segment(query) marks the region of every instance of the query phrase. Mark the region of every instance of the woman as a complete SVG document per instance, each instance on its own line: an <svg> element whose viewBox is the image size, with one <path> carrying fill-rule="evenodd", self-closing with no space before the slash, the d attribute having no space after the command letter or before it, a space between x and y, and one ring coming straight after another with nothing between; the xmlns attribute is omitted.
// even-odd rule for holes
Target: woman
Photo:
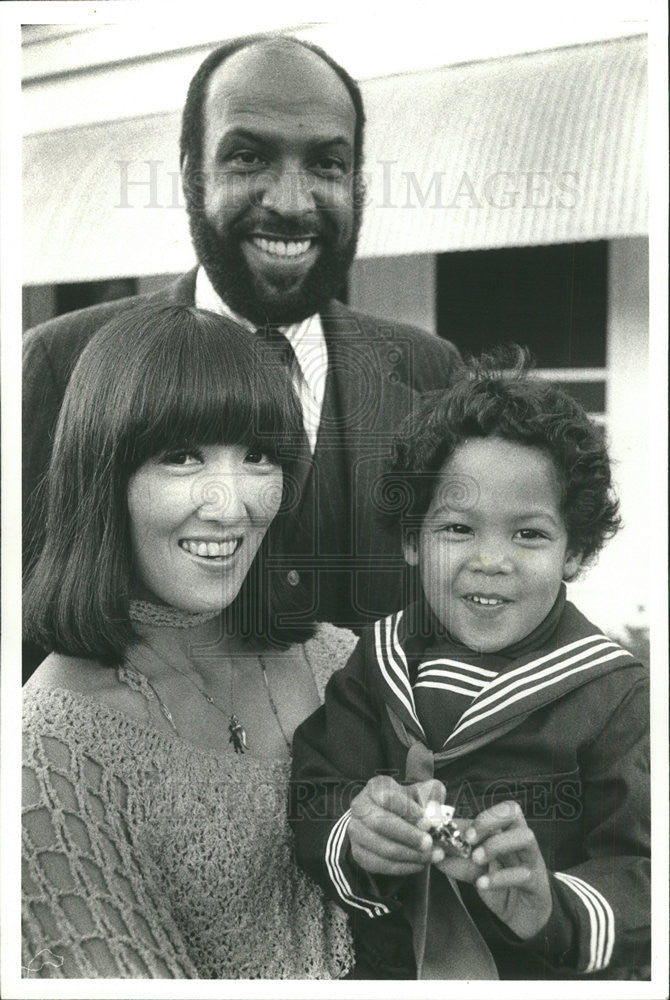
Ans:
<svg viewBox="0 0 670 1000"><path fill-rule="evenodd" d="M352 964L346 919L295 866L286 817L286 795L292 731L320 702L328 676L349 654L354 636L330 626L290 626L290 603L272 575L266 550L290 519L292 484L291 442L301 438L301 414L285 371L260 360L254 335L219 317L184 306L129 312L104 327L85 349L72 376L58 425L48 483L49 506L46 544L25 593L25 619L27 636L53 650L24 690L24 965L29 974L64 977L339 978Z"/></svg>

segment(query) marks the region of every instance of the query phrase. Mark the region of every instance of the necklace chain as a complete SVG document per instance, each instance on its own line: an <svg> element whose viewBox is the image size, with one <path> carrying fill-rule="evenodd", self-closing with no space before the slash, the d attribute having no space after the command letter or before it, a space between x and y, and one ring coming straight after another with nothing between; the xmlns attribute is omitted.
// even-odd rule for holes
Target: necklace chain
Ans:
<svg viewBox="0 0 670 1000"><path fill-rule="evenodd" d="M280 716L275 702L272 693L266 668L265 661L263 655L258 654L258 658L260 663L264 682L268 697L269 703L287 747L291 752L292 745L282 724Z"/></svg>
<svg viewBox="0 0 670 1000"><path fill-rule="evenodd" d="M229 739L237 753L243 753L248 747L246 740L246 731L237 716L234 709L233 686L233 665L231 661L230 671L231 712L228 723ZM291 743L282 724L278 709L272 694L264 658L261 654L257 654L269 703L279 729L289 751L291 750ZM207 693L188 673L169 661L165 661L169 667L189 681L202 697L224 717L228 717L228 711L221 707L212 696ZM153 683L143 674L155 696L162 713L177 734L181 735L174 721L172 714L167 706L158 694Z"/></svg>

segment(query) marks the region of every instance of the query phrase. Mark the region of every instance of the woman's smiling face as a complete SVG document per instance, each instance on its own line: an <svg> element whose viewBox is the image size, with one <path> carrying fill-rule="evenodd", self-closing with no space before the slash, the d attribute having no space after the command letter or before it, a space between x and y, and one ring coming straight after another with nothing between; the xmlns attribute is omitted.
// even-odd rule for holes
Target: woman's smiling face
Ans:
<svg viewBox="0 0 670 1000"><path fill-rule="evenodd" d="M128 488L128 501L133 555L141 596L187 611L221 610L231 604L237 596L265 534L281 503L282 469L259 450L242 445L206 445L198 448L167 451L146 461L131 477Z"/></svg>
<svg viewBox="0 0 670 1000"><path fill-rule="evenodd" d="M406 545L405 556L408 562L419 567L423 591L433 612L453 637L475 651L492 652L516 643L533 631L549 613L557 597L562 580L571 578L580 566L580 556L569 553L567 532L560 506L560 483L551 458L539 448L493 437L473 438L457 447L440 472L429 508L417 536Z"/></svg>

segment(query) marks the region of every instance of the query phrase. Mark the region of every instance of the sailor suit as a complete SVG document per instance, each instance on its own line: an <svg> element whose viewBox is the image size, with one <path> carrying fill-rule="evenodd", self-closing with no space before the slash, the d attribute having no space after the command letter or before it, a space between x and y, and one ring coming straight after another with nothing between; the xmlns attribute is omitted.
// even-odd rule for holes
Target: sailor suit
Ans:
<svg viewBox="0 0 670 1000"><path fill-rule="evenodd" d="M516 646L491 654L477 654L451 639L421 601L376 622L364 632L347 665L330 679L324 704L296 732L290 810L299 862L350 914L355 937L360 978L482 978L521 979L585 978L612 979L649 977L650 906L648 710L647 670L627 651L599 631L567 600L563 586L553 609L538 629ZM408 901L416 895L417 876L403 879L368 874L352 860L347 832L351 801L371 777L381 772L409 782L435 776L446 785L448 801L464 819L507 799L518 802L542 852L550 877L553 908L548 924L531 940L521 940L486 908L473 885L450 885L452 928L439 955L440 972L425 971L413 947ZM422 891L433 894L451 884L434 866L427 866ZM475 947L470 959L458 933L464 925ZM480 970L474 968L482 954L487 956Z"/></svg>

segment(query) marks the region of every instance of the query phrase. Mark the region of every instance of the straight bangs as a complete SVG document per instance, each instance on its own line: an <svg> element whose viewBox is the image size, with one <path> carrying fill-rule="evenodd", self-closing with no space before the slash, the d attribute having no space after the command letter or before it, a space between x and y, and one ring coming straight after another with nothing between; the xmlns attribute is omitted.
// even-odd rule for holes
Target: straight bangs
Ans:
<svg viewBox="0 0 670 1000"><path fill-rule="evenodd" d="M129 618L129 601L135 584L127 498L128 478L146 461L169 449L215 444L241 445L260 450L280 465L284 474L284 497L243 588L247 605L245 631L267 641L276 620L274 604L286 600L279 594L258 606L254 588L269 538L286 530L290 512L288 483L292 481L294 458L288 457L283 445L295 445L302 432L302 414L287 371L253 333L222 317L186 306L130 309L99 330L83 351L68 385L60 415L46 487L47 524L45 542L29 575L24 596L24 633L45 650L95 658L106 663L121 663L126 648L137 639ZM286 642L302 640L307 633L298 629L281 636Z"/></svg>
<svg viewBox="0 0 670 1000"><path fill-rule="evenodd" d="M242 445L261 450L272 460L284 465L285 446L299 439L302 423L300 408L286 369L271 356L254 334L217 315L185 308L170 311L169 321L161 324L160 331L147 339L145 355L132 383L123 387L125 405L114 432L120 461L131 472L153 457L169 449L209 445Z"/></svg>

